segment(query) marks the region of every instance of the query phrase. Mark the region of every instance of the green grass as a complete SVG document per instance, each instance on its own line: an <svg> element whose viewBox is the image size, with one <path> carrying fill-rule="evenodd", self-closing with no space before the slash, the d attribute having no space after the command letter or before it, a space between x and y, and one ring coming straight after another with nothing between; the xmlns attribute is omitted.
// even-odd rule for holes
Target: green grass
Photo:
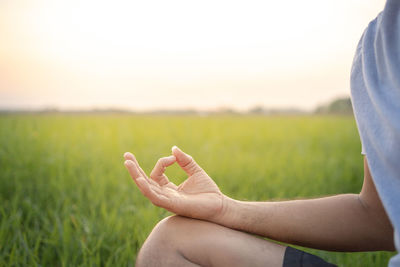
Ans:
<svg viewBox="0 0 400 267"><path fill-rule="evenodd" d="M353 117L278 117L218 116L212 117L176 116L74 115L2 115L0 122L0 266L134 266L137 251L154 225L169 213L155 207L142 196L124 169L122 156L125 151L132 151L137 157L146 172L150 171L158 158L169 154L172 145L177 145L192 155L217 183L223 192L233 198L247 200L262 200L312 197L340 193L358 193L362 185L363 167L359 139ZM341 266L386 266L391 253L338 253L307 250ZM182 182L186 175L177 167L173 166L167 170L168 176L177 183Z"/></svg>

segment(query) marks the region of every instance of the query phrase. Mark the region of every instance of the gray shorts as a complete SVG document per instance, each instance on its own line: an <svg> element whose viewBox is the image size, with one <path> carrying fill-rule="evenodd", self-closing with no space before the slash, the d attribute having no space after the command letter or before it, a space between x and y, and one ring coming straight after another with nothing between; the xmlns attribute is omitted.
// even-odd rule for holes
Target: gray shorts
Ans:
<svg viewBox="0 0 400 267"><path fill-rule="evenodd" d="M316 256L297 249L288 246L285 251L284 259L283 263L283 267L336 267L336 265L327 262L320 258Z"/></svg>

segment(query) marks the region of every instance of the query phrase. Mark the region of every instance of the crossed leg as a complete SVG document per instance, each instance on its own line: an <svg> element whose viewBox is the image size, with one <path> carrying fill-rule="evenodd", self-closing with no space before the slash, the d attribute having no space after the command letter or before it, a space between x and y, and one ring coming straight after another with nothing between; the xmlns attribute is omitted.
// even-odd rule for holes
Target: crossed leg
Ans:
<svg viewBox="0 0 400 267"><path fill-rule="evenodd" d="M286 247L254 236L209 222L178 216L173 216L160 221L150 234L139 252L136 263L136 267L149 266L257 266L282 266L284 254Z"/></svg>

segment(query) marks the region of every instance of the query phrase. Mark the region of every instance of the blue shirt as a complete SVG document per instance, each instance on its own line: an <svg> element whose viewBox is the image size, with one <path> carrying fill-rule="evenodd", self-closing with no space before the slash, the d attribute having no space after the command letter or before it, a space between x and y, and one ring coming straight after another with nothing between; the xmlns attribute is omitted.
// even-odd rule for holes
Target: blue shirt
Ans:
<svg viewBox="0 0 400 267"><path fill-rule="evenodd" d="M364 32L358 45L355 55L351 72L351 89L353 108L362 144L363 152L366 155L372 177L381 200L395 231L394 235L395 245L398 252L400 251L400 124L400 0L387 0L383 11L368 26ZM400 254L396 254L389 262L389 267L400 267Z"/></svg>

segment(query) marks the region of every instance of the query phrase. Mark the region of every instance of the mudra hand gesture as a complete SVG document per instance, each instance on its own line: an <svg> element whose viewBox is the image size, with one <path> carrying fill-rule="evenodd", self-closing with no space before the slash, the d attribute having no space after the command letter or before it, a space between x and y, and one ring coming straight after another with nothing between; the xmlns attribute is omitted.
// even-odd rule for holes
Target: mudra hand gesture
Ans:
<svg viewBox="0 0 400 267"><path fill-rule="evenodd" d="M160 158L151 173L149 179L141 168L133 154L128 152L124 154L125 161L125 165L133 179L143 195L145 196L155 205L163 208L178 215L206 220L214 220L222 214L223 208L224 196L215 183L207 174L194 160L191 156L185 153L175 146L172 149L172 155L167 157ZM164 173L167 167L176 162L187 173L188 177L183 183L178 186L171 182Z"/></svg>

